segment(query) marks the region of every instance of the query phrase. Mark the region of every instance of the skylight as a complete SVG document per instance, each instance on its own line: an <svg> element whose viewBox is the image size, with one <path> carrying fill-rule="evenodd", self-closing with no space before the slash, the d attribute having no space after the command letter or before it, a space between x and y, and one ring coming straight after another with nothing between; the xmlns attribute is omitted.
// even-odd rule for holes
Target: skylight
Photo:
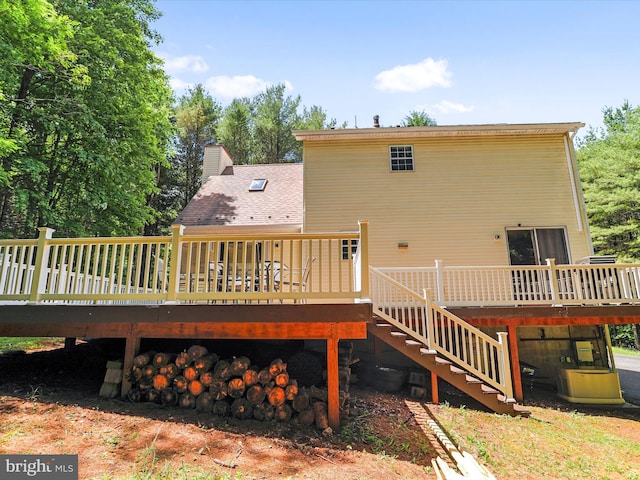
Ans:
<svg viewBox="0 0 640 480"><path fill-rule="evenodd" d="M263 191L265 188L267 183L267 179L253 179L250 185L249 190L250 191Z"/></svg>

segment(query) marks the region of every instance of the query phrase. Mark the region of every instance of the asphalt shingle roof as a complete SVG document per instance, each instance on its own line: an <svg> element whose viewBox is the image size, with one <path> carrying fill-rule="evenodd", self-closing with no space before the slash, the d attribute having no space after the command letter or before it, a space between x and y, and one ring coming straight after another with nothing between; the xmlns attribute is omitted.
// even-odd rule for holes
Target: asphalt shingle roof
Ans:
<svg viewBox="0 0 640 480"><path fill-rule="evenodd" d="M187 226L224 225L301 225L303 221L303 164L262 164L260 165L235 165L226 169L223 174L209 177L175 221L175 223ZM264 191L248 191L253 179L266 179L267 183Z"/></svg>

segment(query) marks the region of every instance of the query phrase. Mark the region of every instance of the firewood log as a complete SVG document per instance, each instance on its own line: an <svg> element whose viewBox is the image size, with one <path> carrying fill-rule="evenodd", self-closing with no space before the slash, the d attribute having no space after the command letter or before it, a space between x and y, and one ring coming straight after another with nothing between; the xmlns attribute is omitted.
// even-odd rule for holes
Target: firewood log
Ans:
<svg viewBox="0 0 640 480"><path fill-rule="evenodd" d="M267 403L262 403L254 406L253 412L253 416L256 420L265 421L270 421L274 419L275 413L275 407Z"/></svg>
<svg viewBox="0 0 640 480"><path fill-rule="evenodd" d="M213 395L214 400L219 401L223 399L227 396L228 390L228 386L226 382L222 381L215 381L209 388L210 393Z"/></svg>
<svg viewBox="0 0 640 480"><path fill-rule="evenodd" d="M223 381L227 381L231 376L230 367L230 363L224 360L220 360L215 364L214 371L214 375L216 379Z"/></svg>
<svg viewBox="0 0 640 480"><path fill-rule="evenodd" d="M171 385L171 381L164 375L160 374L156 374L153 378L152 382L153 388L157 390L162 391L166 389Z"/></svg>
<svg viewBox="0 0 640 480"><path fill-rule="evenodd" d="M158 368L169 363L173 360L173 355L172 354L160 352L156 354L153 358L152 364L157 368Z"/></svg>
<svg viewBox="0 0 640 480"><path fill-rule="evenodd" d="M161 391L161 404L165 406L173 406L177 405L178 398L178 394L171 388L167 388Z"/></svg>
<svg viewBox="0 0 640 480"><path fill-rule="evenodd" d="M264 368L258 372L258 377L257 382L264 386L268 386L273 379L273 375L270 372L269 368Z"/></svg>
<svg viewBox="0 0 640 480"><path fill-rule="evenodd" d="M152 389L147 392L147 399L149 402L156 403L160 403L161 401L161 394L160 390Z"/></svg>
<svg viewBox="0 0 640 480"><path fill-rule="evenodd" d="M250 360L245 356L240 356L242 357L237 357L232 360L230 367L230 372L231 376L242 376L247 369L249 368L250 364Z"/></svg>
<svg viewBox="0 0 640 480"><path fill-rule="evenodd" d="M253 366L245 371L242 377L246 387L250 387L258 382L258 371Z"/></svg>
<svg viewBox="0 0 640 480"><path fill-rule="evenodd" d="M214 402L213 395L209 392L206 391L197 396L196 401L196 410L203 412L212 412Z"/></svg>
<svg viewBox="0 0 640 480"><path fill-rule="evenodd" d="M280 359L276 359L271 362L271 363L269 367L269 371L272 376L274 377L278 374L286 371L286 364Z"/></svg>
<svg viewBox="0 0 640 480"><path fill-rule="evenodd" d="M141 372L141 378L153 378L153 377L156 373L156 368L153 364L148 364L140 368Z"/></svg>
<svg viewBox="0 0 640 480"><path fill-rule="evenodd" d="M205 347L198 345L193 345L188 348L187 352L192 361L194 361L198 359L207 355L208 355L208 351Z"/></svg>
<svg viewBox="0 0 640 480"><path fill-rule="evenodd" d="M261 404L265 401L266 395L264 388L260 384L255 384L250 387L246 392L246 396L247 400L255 406Z"/></svg>
<svg viewBox="0 0 640 480"><path fill-rule="evenodd" d="M195 397L197 397L204 392L205 388L202 383L198 380L193 380L189 382L188 383L187 391Z"/></svg>
<svg viewBox="0 0 640 480"><path fill-rule="evenodd" d="M308 407L298 413L297 417L299 425L309 426L313 425L315 420L315 415L313 407Z"/></svg>
<svg viewBox="0 0 640 480"><path fill-rule="evenodd" d="M138 381L142 378L142 368L140 367L132 366L130 371L128 375L128 378L131 383L134 383Z"/></svg>
<svg viewBox="0 0 640 480"><path fill-rule="evenodd" d="M167 364L162 366L158 369L158 373L160 373L166 376L171 379L175 378L178 374L179 374L180 370L175 363L169 363Z"/></svg>
<svg viewBox="0 0 640 480"><path fill-rule="evenodd" d="M296 396L298 395L299 391L298 385L296 380L295 379L291 379L287 385L285 387L285 396L287 400L292 401L293 401Z"/></svg>
<svg viewBox="0 0 640 480"><path fill-rule="evenodd" d="M253 411L253 407L250 402L243 398L236 398L231 405L231 413L235 418L242 419L247 419L252 417Z"/></svg>
<svg viewBox="0 0 640 480"><path fill-rule="evenodd" d="M145 393L153 388L152 379L142 378L138 381L137 385L137 389L142 393L147 394Z"/></svg>
<svg viewBox="0 0 640 480"><path fill-rule="evenodd" d="M210 370L218 359L217 355L213 354L209 354L198 359L193 362L193 367L201 374Z"/></svg>
<svg viewBox="0 0 640 480"><path fill-rule="evenodd" d="M225 400L218 400L214 402L212 409L212 413L221 417L228 416L230 411L230 407L229 403Z"/></svg>
<svg viewBox="0 0 640 480"><path fill-rule="evenodd" d="M142 401L143 401L143 393L139 390L137 389L138 388L130 390L127 394L127 396L130 401L134 403L138 403Z"/></svg>
<svg viewBox="0 0 640 480"><path fill-rule="evenodd" d="M173 389L178 393L183 393L187 391L189 382L183 375L177 375L173 380Z"/></svg>
<svg viewBox="0 0 640 480"><path fill-rule="evenodd" d="M228 383L227 392L229 396L236 399L240 398L244 395L245 391L245 385L243 379L240 377L233 377Z"/></svg>
<svg viewBox="0 0 640 480"><path fill-rule="evenodd" d="M178 405L183 408L188 409L194 409L196 405L196 398L191 394L187 392L184 393L180 395L179 396Z"/></svg>
<svg viewBox="0 0 640 480"><path fill-rule="evenodd" d="M189 366L184 369L182 374L186 379L190 381L194 380L198 378L199 374L195 367L191 366Z"/></svg>
<svg viewBox="0 0 640 480"><path fill-rule="evenodd" d="M134 357L133 362L133 366L140 368L152 362L153 359L155 355L155 352L151 351L141 354L140 354Z"/></svg>
<svg viewBox="0 0 640 480"><path fill-rule="evenodd" d="M303 390L298 392L298 393L292 400L292 405L293 409L297 412L302 412L310 407L310 398L308 392Z"/></svg>
<svg viewBox="0 0 640 480"><path fill-rule="evenodd" d="M292 410L289 405L285 403L275 408L275 419L280 422L287 422L291 419L292 415Z"/></svg>
<svg viewBox="0 0 640 480"><path fill-rule="evenodd" d="M322 430L326 429L329 425L328 420L328 407L326 403L319 401L314 402L312 407L314 411L315 423L318 428Z"/></svg>
<svg viewBox="0 0 640 480"><path fill-rule="evenodd" d="M176 357L175 362L174 360L176 366L181 370L182 370L191 364L192 360L189 354L185 351L183 351Z"/></svg>
<svg viewBox="0 0 640 480"><path fill-rule="evenodd" d="M215 379L214 375L212 371L207 371L209 372L204 372L200 374L199 380L205 387L209 387L214 383Z"/></svg>
<svg viewBox="0 0 640 480"><path fill-rule="evenodd" d="M288 373L284 372L281 372L276 375L274 380L275 380L276 387L277 386L285 388L289 383L289 377Z"/></svg>
<svg viewBox="0 0 640 480"><path fill-rule="evenodd" d="M268 402L275 407L279 406L284 404L286 400L284 389L280 387L274 387L268 392L267 396Z"/></svg>

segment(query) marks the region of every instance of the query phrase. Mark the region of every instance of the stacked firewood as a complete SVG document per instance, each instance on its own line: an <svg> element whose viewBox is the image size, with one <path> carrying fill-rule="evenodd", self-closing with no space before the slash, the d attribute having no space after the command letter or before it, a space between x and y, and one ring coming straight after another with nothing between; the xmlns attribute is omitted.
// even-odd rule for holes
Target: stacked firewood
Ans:
<svg viewBox="0 0 640 480"><path fill-rule="evenodd" d="M264 369L251 364L249 357L241 356L226 360L222 359L202 346L194 345L178 354L148 352L135 357L128 378L132 385L129 395L130 400L136 402L148 401L168 406L173 406L242 419L252 418L265 421L293 421L303 425L315 425L322 429L328 426L326 391L314 387L310 389L299 388L296 380L291 378L287 372L287 364L280 359L275 359Z"/></svg>

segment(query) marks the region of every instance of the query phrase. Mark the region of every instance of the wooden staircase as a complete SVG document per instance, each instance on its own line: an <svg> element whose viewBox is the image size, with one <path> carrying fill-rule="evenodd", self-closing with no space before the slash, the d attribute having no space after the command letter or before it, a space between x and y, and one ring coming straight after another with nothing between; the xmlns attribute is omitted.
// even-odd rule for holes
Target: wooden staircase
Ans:
<svg viewBox="0 0 640 480"><path fill-rule="evenodd" d="M377 323L368 325L369 333L383 341L415 362L484 405L496 413L517 416L528 417L531 412L514 402L507 402L505 396L495 389L455 365L450 361L437 355L437 353L426 348L424 344L411 338L408 334L397 330L389 323L379 318Z"/></svg>

